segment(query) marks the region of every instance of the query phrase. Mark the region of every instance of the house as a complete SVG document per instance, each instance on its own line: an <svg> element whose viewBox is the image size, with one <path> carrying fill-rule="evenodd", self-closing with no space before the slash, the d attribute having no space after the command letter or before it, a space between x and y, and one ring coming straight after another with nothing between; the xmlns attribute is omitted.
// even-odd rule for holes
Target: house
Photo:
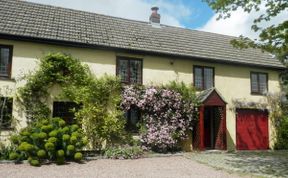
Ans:
<svg viewBox="0 0 288 178"><path fill-rule="evenodd" d="M285 67L271 55L255 49L249 49L241 50L233 48L229 42L235 37L169 26L161 24L157 8L153 8L149 21L145 22L131 20L75 10L14 0L0 0L0 88L6 86L11 89L3 95L7 97L12 96L18 87L22 86L25 82L17 80L22 75L37 68L37 60L49 52L63 52L80 59L89 66L92 72L98 76L107 74L120 76L121 80L126 83L136 83L145 85L152 84L164 84L175 79L193 85L201 91L199 95L201 102L199 123L193 134L195 145L201 149L267 149L273 147L273 129L266 110L249 109L236 106L233 101L238 101L260 103L267 103L265 93L275 93L280 92L279 75ZM65 117L70 114L67 110L73 104L52 100L48 103L53 111L53 115ZM22 127L26 124L25 116L19 113L18 105L10 100L5 111L7 118L12 115L19 120L18 127ZM129 121L137 121L138 114L133 111L127 116Z"/></svg>

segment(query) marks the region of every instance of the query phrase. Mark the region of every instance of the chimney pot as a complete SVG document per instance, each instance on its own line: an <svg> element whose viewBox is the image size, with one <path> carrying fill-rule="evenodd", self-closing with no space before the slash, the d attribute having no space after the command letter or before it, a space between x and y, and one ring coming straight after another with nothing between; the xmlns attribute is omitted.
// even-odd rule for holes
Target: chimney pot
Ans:
<svg viewBox="0 0 288 178"><path fill-rule="evenodd" d="M159 13L158 15L158 10L160 9L156 6L154 6L151 8L152 12L149 19L151 24L159 24L160 26L160 17L161 17Z"/></svg>

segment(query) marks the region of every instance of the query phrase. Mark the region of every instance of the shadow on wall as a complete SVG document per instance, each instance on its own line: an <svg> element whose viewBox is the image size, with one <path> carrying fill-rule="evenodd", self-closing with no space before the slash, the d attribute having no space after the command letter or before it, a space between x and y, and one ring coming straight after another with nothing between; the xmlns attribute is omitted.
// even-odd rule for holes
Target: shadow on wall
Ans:
<svg viewBox="0 0 288 178"><path fill-rule="evenodd" d="M236 150L236 146L234 142L228 129L226 129L226 133L227 145L227 150L230 151L235 151Z"/></svg>

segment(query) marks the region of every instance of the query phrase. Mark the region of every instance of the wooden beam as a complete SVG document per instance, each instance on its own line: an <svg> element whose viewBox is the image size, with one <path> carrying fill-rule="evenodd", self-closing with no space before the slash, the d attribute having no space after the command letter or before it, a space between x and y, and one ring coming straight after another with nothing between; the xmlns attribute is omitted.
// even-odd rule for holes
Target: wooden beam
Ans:
<svg viewBox="0 0 288 178"><path fill-rule="evenodd" d="M223 149L226 150L227 150L227 138L226 133L227 129L226 124L226 105L222 107L223 109L223 127L222 125L223 129Z"/></svg>
<svg viewBox="0 0 288 178"><path fill-rule="evenodd" d="M202 105L201 107L200 105L199 112L199 120L200 136L200 148L198 149L203 150L205 149L204 140L204 105Z"/></svg>

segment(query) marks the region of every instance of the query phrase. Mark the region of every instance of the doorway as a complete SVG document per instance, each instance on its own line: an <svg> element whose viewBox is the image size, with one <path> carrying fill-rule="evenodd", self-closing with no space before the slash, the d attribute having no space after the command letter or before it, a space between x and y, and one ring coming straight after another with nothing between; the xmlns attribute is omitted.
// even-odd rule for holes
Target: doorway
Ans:
<svg viewBox="0 0 288 178"><path fill-rule="evenodd" d="M204 108L204 139L205 149L217 149L217 139L219 135L221 119L221 115L220 111L221 107L213 106L208 106Z"/></svg>

